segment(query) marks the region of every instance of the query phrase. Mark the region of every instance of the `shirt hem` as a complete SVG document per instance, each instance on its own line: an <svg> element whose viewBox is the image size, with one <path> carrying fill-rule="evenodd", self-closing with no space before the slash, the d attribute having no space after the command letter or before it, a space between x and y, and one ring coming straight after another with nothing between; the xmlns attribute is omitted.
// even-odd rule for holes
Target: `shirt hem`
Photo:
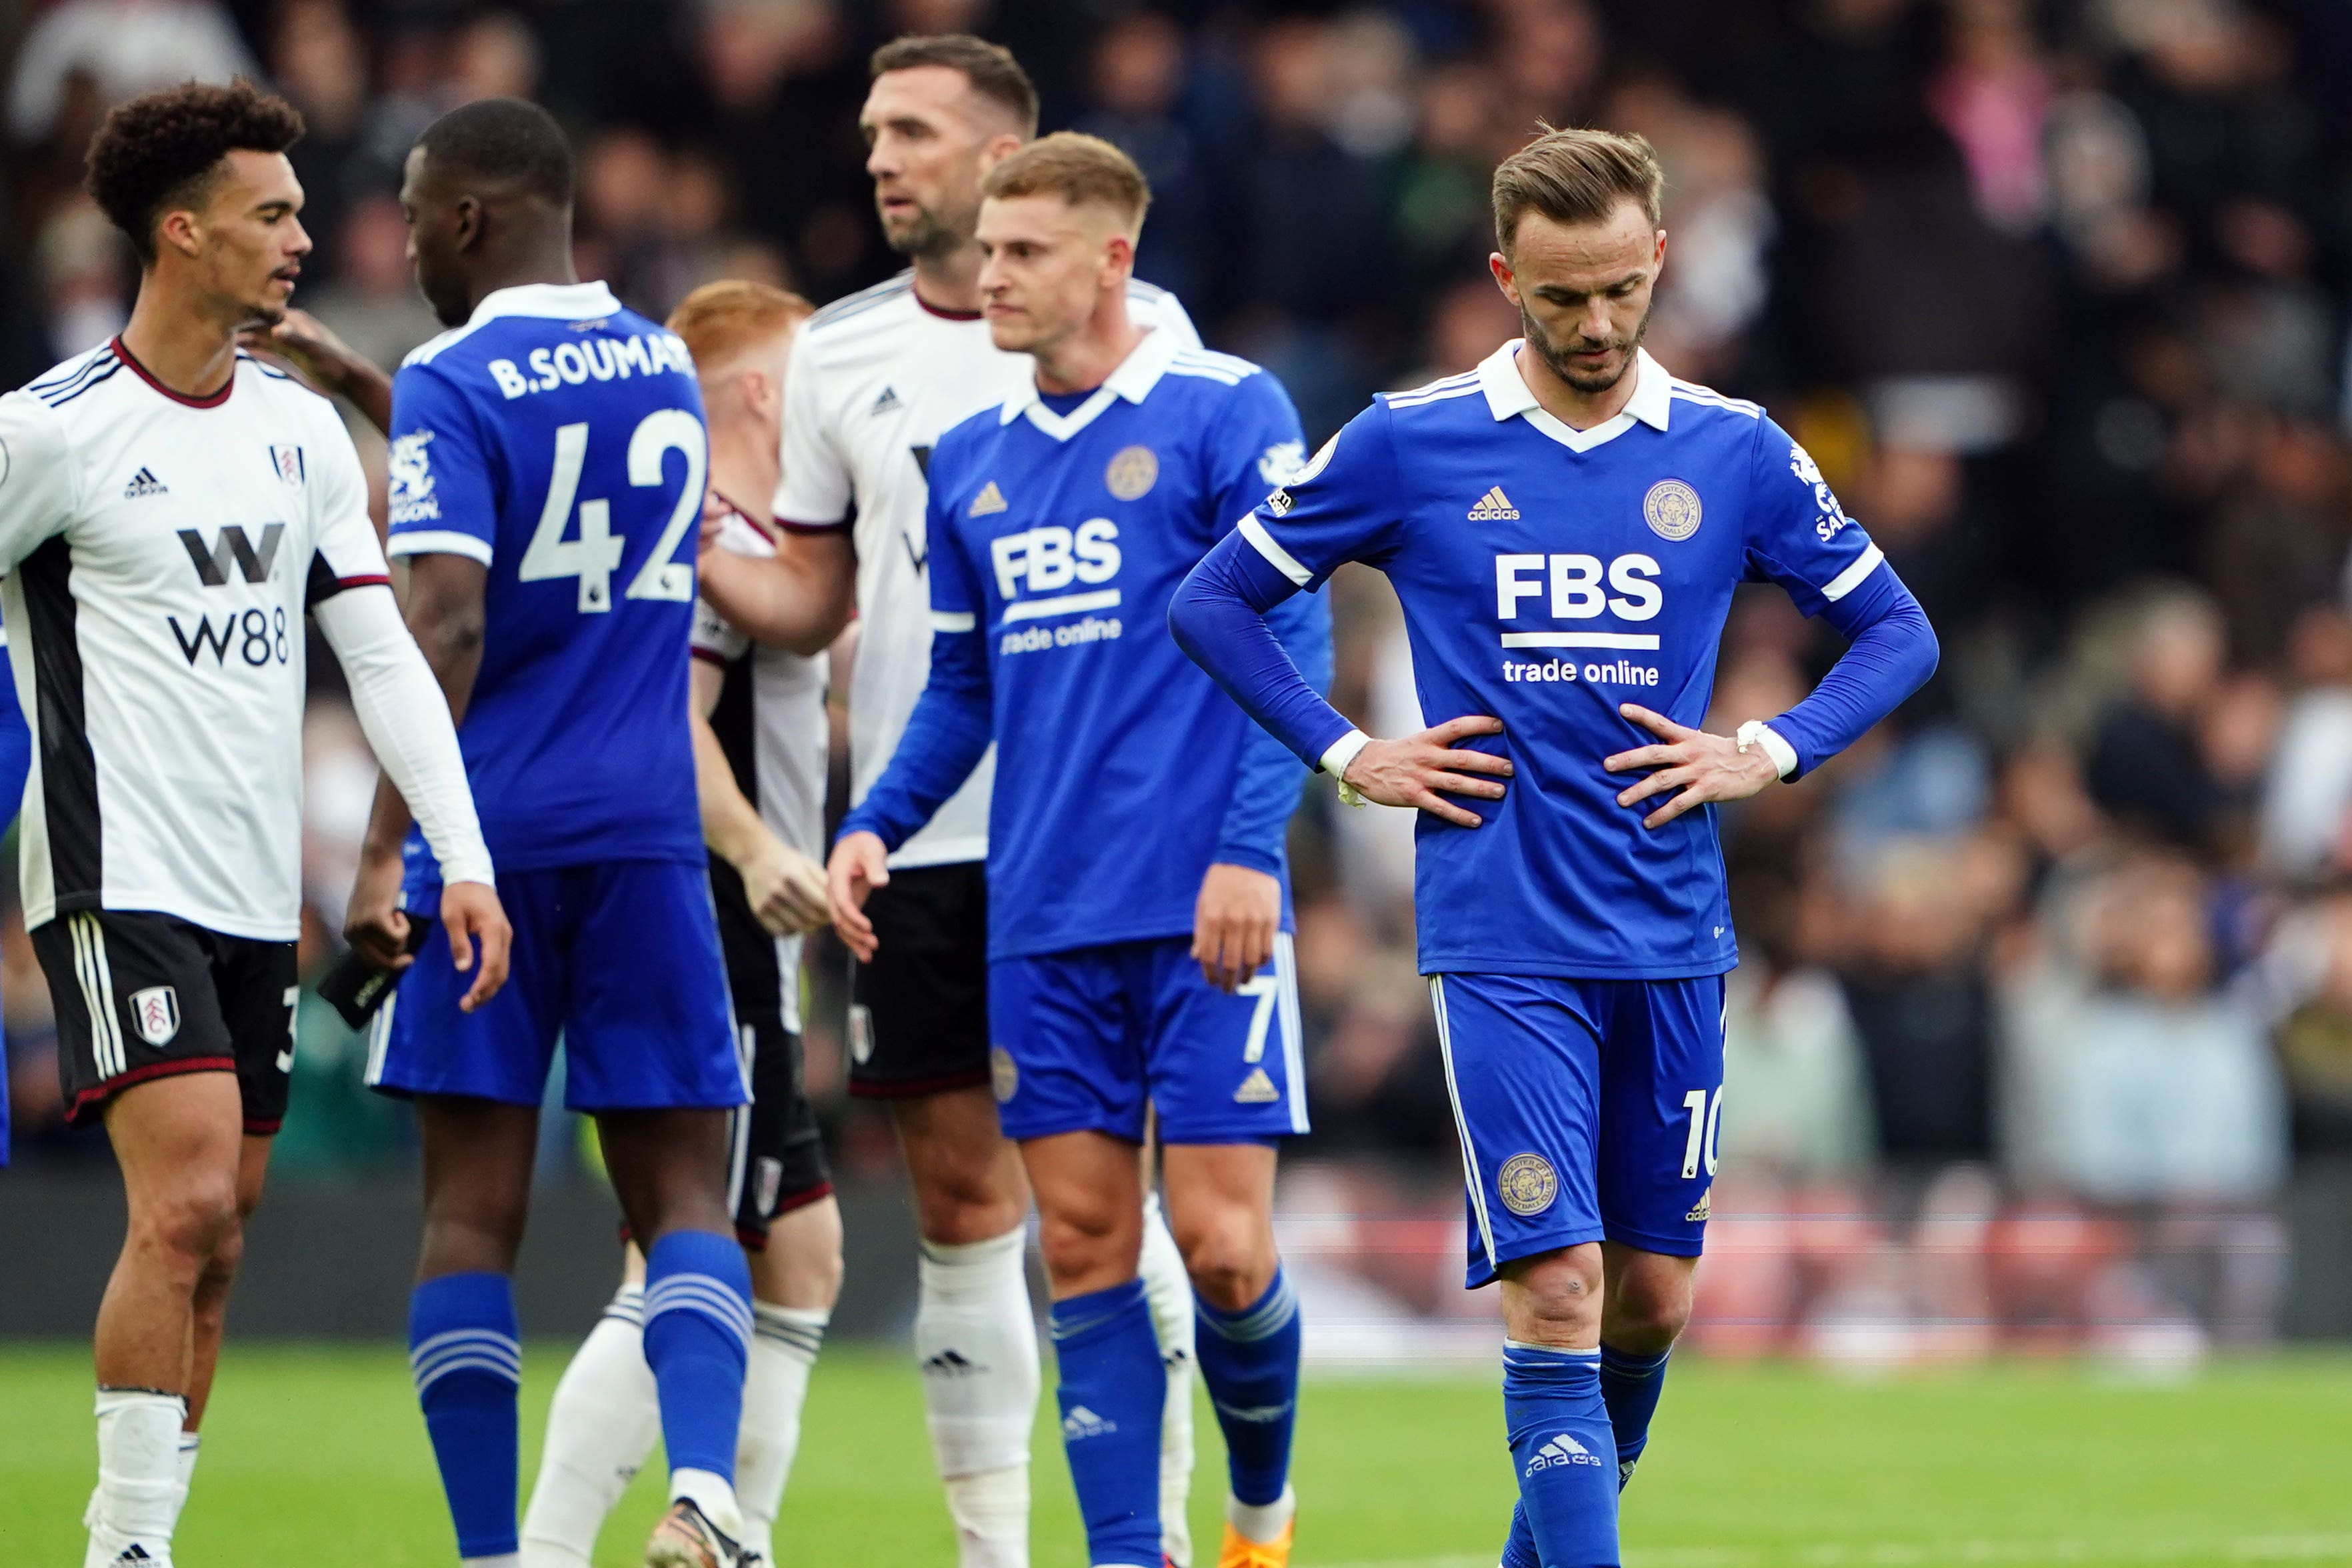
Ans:
<svg viewBox="0 0 2352 1568"><path fill-rule="evenodd" d="M1550 957L1536 959L1494 955L1421 953L1418 971L1424 975L1446 973L1508 975L1550 979L1666 980L1706 978L1726 974L1739 964L1737 950L1716 958L1694 959L1677 963L1585 961Z"/></svg>
<svg viewBox="0 0 2352 1568"><path fill-rule="evenodd" d="M85 892L59 894L45 903L28 900L24 910L27 931L39 927L64 914L92 912L154 914L179 920L223 936L262 942L294 942L300 937L299 911L279 923L185 904L171 897L136 889L109 890L95 897Z"/></svg>
<svg viewBox="0 0 2352 1568"><path fill-rule="evenodd" d="M919 835L888 855L887 863L891 869L915 868L986 861L987 841L985 836L948 837L929 843L919 842Z"/></svg>
<svg viewBox="0 0 2352 1568"><path fill-rule="evenodd" d="M1037 958L1134 942L1192 938L1195 930L1193 919L1189 910L1180 921L1171 920L1144 922L1134 928L1091 927L1083 932L1064 932L1025 941L999 942L992 941L988 953L989 962ZM1281 932L1295 934L1295 922L1289 908L1285 908L1279 925ZM990 918L992 930L999 924L1000 913L992 908Z"/></svg>

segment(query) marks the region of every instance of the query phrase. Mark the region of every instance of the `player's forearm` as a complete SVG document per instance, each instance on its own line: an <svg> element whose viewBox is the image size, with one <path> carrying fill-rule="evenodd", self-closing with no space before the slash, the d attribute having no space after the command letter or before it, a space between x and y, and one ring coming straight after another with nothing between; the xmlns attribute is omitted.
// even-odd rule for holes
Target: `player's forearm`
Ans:
<svg viewBox="0 0 2352 1568"><path fill-rule="evenodd" d="M1297 809L1304 778L1298 760L1286 743L1265 729L1253 723L1243 737L1233 793L1222 826L1215 860L1279 875L1289 822ZM1327 692L1334 668L1328 603L1318 595L1300 594L1286 599L1266 612L1263 622L1313 689Z"/></svg>
<svg viewBox="0 0 2352 1568"><path fill-rule="evenodd" d="M1886 568L1889 589L1850 609L1832 605L1830 619L1852 639L1848 647L1809 697L1769 723L1795 751L1799 765L1788 776L1800 777L1854 742L1920 688L1934 672L1939 658L1938 642L1922 609L1906 587Z"/></svg>
<svg viewBox="0 0 2352 1568"><path fill-rule="evenodd" d="M372 852L396 851L413 811L448 880L489 883L494 879L453 723L429 668L402 622L389 593L376 586L347 590L316 606L316 619L343 668L362 730L385 774L367 842Z"/></svg>
<svg viewBox="0 0 2352 1568"><path fill-rule="evenodd" d="M707 847L739 868L764 848L770 834L753 805L741 793L720 742L706 719L698 713L690 715L697 784L701 822Z"/></svg>
<svg viewBox="0 0 2352 1568"><path fill-rule="evenodd" d="M894 850L920 829L976 769L992 737L992 697L977 633L935 634L931 674L882 777L843 821L840 833L873 832Z"/></svg>
<svg viewBox="0 0 2352 1568"><path fill-rule="evenodd" d="M831 547L788 538L777 556L764 559L714 550L701 557L698 588L702 595L723 618L755 641L808 657L823 652L848 623L855 605L854 563L828 558L846 546Z"/></svg>
<svg viewBox="0 0 2352 1568"><path fill-rule="evenodd" d="M1181 649L1213 678L1255 721L1310 768L1318 766L1326 751L1355 728L1307 680L1266 621L1267 613L1297 593L1298 587L1261 559L1239 533L1223 539L1179 586L1170 607L1170 629Z"/></svg>

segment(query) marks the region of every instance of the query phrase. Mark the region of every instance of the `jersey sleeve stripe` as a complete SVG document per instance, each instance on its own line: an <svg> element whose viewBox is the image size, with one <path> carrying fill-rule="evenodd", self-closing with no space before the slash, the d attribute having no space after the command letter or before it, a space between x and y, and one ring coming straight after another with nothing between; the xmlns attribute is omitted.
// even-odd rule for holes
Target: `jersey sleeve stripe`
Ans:
<svg viewBox="0 0 2352 1568"><path fill-rule="evenodd" d="M110 363L105 370L82 381L59 393L37 394L51 409L60 408L116 374L121 369L119 363Z"/></svg>
<svg viewBox="0 0 2352 1568"><path fill-rule="evenodd" d="M775 521L777 528L787 532L808 534L820 534L846 531L852 528L852 520L845 518L833 522L818 522L787 519L780 516Z"/></svg>
<svg viewBox="0 0 2352 1568"><path fill-rule="evenodd" d="M1254 513L1244 517L1238 525L1239 531L1265 559L1296 584L1303 588L1312 580L1312 573L1273 539L1258 518Z"/></svg>
<svg viewBox="0 0 2352 1568"><path fill-rule="evenodd" d="M931 628L935 633L963 634L973 632L977 626L976 614L972 612L946 612L933 611L929 617Z"/></svg>
<svg viewBox="0 0 2352 1568"><path fill-rule="evenodd" d="M690 653L693 658L701 659L723 668L732 662L716 649L698 645L690 647Z"/></svg>
<svg viewBox="0 0 2352 1568"><path fill-rule="evenodd" d="M453 553L475 560L487 566L494 562L494 551L490 543L473 535L451 530L393 532L386 543L386 554L395 559L427 553Z"/></svg>
<svg viewBox="0 0 2352 1568"><path fill-rule="evenodd" d="M1863 554L1822 589L1823 599L1830 603L1837 602L1861 584L1885 560L1881 548L1873 542Z"/></svg>

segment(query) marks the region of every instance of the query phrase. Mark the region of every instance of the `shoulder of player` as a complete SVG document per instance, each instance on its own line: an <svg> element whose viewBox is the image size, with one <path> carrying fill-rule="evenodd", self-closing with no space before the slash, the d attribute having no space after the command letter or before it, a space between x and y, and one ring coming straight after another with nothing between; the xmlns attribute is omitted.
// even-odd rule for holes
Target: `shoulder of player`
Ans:
<svg viewBox="0 0 2352 1568"><path fill-rule="evenodd" d="M95 388L116 377L125 368L111 341L66 361L27 383L13 396L19 396L58 414L60 430L65 421L64 409L78 404Z"/></svg>
<svg viewBox="0 0 2352 1568"><path fill-rule="evenodd" d="M1675 416L1691 416L1702 419L1723 417L1760 422L1766 416L1761 405L1750 401L1731 397L1702 384L1670 376L1668 380L1670 403L1675 405L1669 414L1669 429Z"/></svg>
<svg viewBox="0 0 2352 1568"><path fill-rule="evenodd" d="M241 377L250 377L274 399L282 399L303 415L331 419L340 430L342 419L331 398L309 385L285 369L239 349L237 355L236 374Z"/></svg>
<svg viewBox="0 0 2352 1568"><path fill-rule="evenodd" d="M854 341L894 323L919 307L913 294L913 275L909 269L872 286L846 295L820 309L801 326L798 341L803 343L831 343Z"/></svg>
<svg viewBox="0 0 2352 1568"><path fill-rule="evenodd" d="M1177 351L1168 363L1165 374L1169 376L1213 382L1230 387L1263 374L1263 367L1241 357L1202 348L1187 347Z"/></svg>

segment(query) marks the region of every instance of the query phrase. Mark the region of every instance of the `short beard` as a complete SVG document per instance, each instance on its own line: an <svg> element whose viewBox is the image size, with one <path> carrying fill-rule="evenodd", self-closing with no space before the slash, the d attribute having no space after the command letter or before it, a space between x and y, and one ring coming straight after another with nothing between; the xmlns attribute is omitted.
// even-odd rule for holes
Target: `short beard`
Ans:
<svg viewBox="0 0 2352 1568"><path fill-rule="evenodd" d="M1608 391L1632 371L1655 308L1654 299L1629 339L1595 343L1579 337L1565 350L1552 341L1522 304L1520 310L1524 341L1536 352L1556 376L1578 392L1590 395ZM1596 349L1622 349L1625 358L1616 370L1604 375L1575 366L1569 357L1570 353L1588 352Z"/></svg>
<svg viewBox="0 0 2352 1568"><path fill-rule="evenodd" d="M969 242L971 234L969 226L961 231L950 227L929 210L918 207L916 219L912 226L903 230L894 230L886 223L884 229L886 242L894 252L911 260L933 259L952 254Z"/></svg>

